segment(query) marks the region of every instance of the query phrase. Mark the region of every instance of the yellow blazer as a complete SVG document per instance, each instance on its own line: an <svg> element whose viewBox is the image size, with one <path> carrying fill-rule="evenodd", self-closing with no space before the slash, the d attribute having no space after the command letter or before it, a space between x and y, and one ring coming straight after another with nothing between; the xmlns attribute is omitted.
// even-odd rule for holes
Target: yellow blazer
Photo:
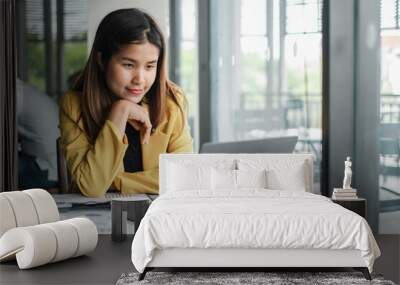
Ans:
<svg viewBox="0 0 400 285"><path fill-rule="evenodd" d="M60 108L61 145L73 180L85 196L94 197L103 196L111 186L123 193L159 193L159 154L164 153L180 153L193 151L192 140L186 122L182 120L181 114L177 105L171 99L167 98L167 107L166 118L155 130L151 136L148 144L142 144L142 153L143 171L131 173L124 171L123 159L128 146L128 140L126 135L120 140L120 130L108 119L99 133L94 145L90 143L87 135L84 129L81 114L79 92L68 92L61 99Z"/></svg>

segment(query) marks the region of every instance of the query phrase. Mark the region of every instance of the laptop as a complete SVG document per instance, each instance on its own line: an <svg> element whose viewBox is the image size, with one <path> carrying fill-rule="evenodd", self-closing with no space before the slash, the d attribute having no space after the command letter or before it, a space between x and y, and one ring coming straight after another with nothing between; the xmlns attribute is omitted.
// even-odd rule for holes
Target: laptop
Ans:
<svg viewBox="0 0 400 285"><path fill-rule="evenodd" d="M203 144L200 150L200 153L292 153L297 142L298 138L297 136L287 136L283 137L273 137L261 139L253 140L249 140L229 142L208 142Z"/></svg>

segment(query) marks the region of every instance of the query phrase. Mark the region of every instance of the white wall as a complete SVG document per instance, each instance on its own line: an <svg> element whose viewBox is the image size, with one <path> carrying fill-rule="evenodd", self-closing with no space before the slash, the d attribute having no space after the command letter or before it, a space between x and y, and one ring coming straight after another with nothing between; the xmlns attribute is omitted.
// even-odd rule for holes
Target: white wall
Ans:
<svg viewBox="0 0 400 285"><path fill-rule="evenodd" d="M88 7L88 54L89 54L95 35L98 26L103 17L110 12L116 10L123 8L138 8L146 12L152 16L158 23L164 35L166 41L166 45L168 46L169 28L169 0L89 0Z"/></svg>

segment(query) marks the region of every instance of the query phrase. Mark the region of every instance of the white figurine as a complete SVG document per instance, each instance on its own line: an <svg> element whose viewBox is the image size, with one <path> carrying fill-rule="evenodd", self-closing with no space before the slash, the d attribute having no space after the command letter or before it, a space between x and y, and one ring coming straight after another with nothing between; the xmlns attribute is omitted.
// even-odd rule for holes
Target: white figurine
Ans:
<svg viewBox="0 0 400 285"><path fill-rule="evenodd" d="M343 189L352 189L351 184L352 172L352 168L351 170L352 163L349 156L347 158L344 164L345 164L344 176L343 185Z"/></svg>

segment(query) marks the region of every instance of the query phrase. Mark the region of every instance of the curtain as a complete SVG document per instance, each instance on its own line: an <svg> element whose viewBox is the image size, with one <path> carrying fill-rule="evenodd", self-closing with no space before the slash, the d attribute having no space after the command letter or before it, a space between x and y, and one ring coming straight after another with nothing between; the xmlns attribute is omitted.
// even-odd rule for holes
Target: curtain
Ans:
<svg viewBox="0 0 400 285"><path fill-rule="evenodd" d="M0 80L0 167L0 192L7 191L13 191L17 190L18 177L17 162L17 138L16 115L16 57L15 24L15 0L2 0L0 3Z"/></svg>

